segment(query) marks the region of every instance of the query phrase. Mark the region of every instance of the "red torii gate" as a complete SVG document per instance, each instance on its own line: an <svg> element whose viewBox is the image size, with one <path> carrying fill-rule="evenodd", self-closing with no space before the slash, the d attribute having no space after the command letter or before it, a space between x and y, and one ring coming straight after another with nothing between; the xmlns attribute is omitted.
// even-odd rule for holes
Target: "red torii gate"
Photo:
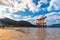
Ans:
<svg viewBox="0 0 60 40"><path fill-rule="evenodd" d="M43 27L46 25L45 19L48 17L44 17L44 18L37 19L36 24L37 26L36 27L38 28L37 31L38 29L37 34L38 32L37 36L38 34L38 39L41 40L46 40L46 28ZM41 27L41 28L40 29L40 27Z"/></svg>
<svg viewBox="0 0 60 40"><path fill-rule="evenodd" d="M45 19L48 17L44 17L44 18L37 19L36 23L37 27L41 27L40 26L44 27L46 24Z"/></svg>

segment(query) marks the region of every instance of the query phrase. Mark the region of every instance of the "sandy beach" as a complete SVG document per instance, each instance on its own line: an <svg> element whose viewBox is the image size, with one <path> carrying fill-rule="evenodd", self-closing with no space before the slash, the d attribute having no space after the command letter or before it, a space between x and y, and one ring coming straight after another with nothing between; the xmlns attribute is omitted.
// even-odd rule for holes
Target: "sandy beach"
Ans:
<svg viewBox="0 0 60 40"><path fill-rule="evenodd" d="M0 29L0 40L25 40L26 36L27 35L21 32L16 31L7 29Z"/></svg>

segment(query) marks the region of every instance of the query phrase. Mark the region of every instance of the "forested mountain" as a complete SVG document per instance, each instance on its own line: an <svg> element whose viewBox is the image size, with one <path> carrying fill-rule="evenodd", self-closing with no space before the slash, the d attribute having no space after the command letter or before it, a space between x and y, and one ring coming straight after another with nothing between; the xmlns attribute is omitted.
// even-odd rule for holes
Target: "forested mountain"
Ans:
<svg viewBox="0 0 60 40"><path fill-rule="evenodd" d="M12 27L34 27L36 26L32 24L29 22L21 20L23 21L17 21L7 18L2 18L4 19L0 19L0 23L1 21L3 25L9 27L9 26Z"/></svg>

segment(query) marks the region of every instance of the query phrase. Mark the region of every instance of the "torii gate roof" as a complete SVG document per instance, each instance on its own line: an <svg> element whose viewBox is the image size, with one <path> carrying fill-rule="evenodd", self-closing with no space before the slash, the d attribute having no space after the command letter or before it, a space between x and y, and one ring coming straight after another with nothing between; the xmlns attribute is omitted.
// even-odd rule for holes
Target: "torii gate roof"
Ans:
<svg viewBox="0 0 60 40"><path fill-rule="evenodd" d="M42 20L48 17L43 17L45 18L36 19L38 20Z"/></svg>

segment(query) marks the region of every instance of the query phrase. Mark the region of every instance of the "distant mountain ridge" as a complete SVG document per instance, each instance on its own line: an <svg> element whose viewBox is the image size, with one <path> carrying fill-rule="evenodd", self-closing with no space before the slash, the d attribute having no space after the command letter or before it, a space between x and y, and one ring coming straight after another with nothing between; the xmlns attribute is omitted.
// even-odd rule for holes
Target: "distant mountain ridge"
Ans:
<svg viewBox="0 0 60 40"><path fill-rule="evenodd" d="M46 27L58 28L60 28L60 24L53 24L49 26Z"/></svg>
<svg viewBox="0 0 60 40"><path fill-rule="evenodd" d="M5 26L9 26L14 27L12 26L17 27L15 26L20 27L32 27L36 26L32 24L29 22L21 20L23 21L17 21L7 18L2 18L4 19L0 19L0 23L1 21L4 25Z"/></svg>
<svg viewBox="0 0 60 40"><path fill-rule="evenodd" d="M20 20L22 21L17 21L7 18L2 18L1 20L0 18L0 23L1 21L3 25L9 27L9 26L14 27L35 27L37 26L30 23L31 22ZM46 26L47 27L52 27L52 28L56 27L60 27L60 24L52 24L54 25Z"/></svg>
<svg viewBox="0 0 60 40"><path fill-rule="evenodd" d="M12 21L10 22L16 21L8 18L3 18L1 19L0 20L1 21Z"/></svg>

